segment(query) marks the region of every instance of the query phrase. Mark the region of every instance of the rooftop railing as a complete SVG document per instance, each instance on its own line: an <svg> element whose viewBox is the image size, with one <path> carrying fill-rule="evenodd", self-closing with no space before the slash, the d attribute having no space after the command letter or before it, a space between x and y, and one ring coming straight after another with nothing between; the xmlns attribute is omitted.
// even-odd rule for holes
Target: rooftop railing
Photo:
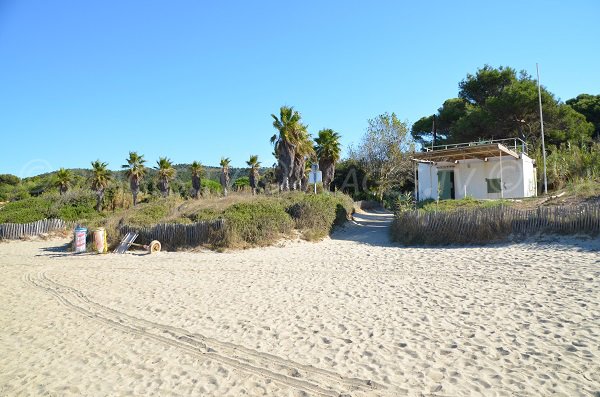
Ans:
<svg viewBox="0 0 600 397"><path fill-rule="evenodd" d="M470 147L474 146L494 144L501 144L506 147L518 153L520 152L527 153L528 151L527 143L519 138L507 138L503 139L498 139L482 140L474 142L463 143L442 145L437 145L433 146L425 147L425 151L428 152L438 150L457 149Z"/></svg>

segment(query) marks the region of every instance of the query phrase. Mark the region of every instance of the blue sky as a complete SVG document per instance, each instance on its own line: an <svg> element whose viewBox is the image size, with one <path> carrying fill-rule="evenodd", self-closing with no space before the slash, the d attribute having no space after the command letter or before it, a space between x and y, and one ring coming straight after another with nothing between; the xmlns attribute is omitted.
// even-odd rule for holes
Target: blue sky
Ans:
<svg viewBox="0 0 600 397"><path fill-rule="evenodd" d="M581 93L600 94L599 1L410 1L271 2L225 1L129 1L0 0L0 172L24 177L60 168L89 167L89 162L98 158L118 169L131 149L143 153L151 166L162 155L179 164L197 160L215 166L222 156L231 157L233 166L243 166L250 154L258 154L265 165L274 163L269 137L274 133L271 116L284 104L298 108L313 135L321 128L333 128L341 134L344 147L359 141L369 119L385 112L394 112L409 123L434 112L445 99L457 96L459 81L485 64L509 66L535 74L535 63L540 63L541 82L564 101Z"/></svg>

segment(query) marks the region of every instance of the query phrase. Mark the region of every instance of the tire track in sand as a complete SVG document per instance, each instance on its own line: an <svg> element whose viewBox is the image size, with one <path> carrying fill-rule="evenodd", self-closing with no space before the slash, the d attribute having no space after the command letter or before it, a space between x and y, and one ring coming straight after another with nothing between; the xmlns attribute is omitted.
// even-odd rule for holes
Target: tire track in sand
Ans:
<svg viewBox="0 0 600 397"><path fill-rule="evenodd" d="M24 281L53 295L62 305L84 316L127 333L148 338L178 349L194 356L213 359L221 363L248 373L271 379L280 384L314 394L324 396L343 396L351 392L360 395L377 391L384 394L385 387L370 380L344 377L332 371L298 363L276 356L250 349L243 346L221 341L182 329L138 318L91 301L87 296L77 289L58 283L48 278L43 270L35 276L29 273L23 276Z"/></svg>

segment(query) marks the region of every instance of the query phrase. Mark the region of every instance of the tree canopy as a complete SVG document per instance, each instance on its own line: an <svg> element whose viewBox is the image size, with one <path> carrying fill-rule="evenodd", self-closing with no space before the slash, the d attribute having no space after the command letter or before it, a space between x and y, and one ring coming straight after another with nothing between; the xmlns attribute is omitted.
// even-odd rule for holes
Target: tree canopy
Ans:
<svg viewBox="0 0 600 397"><path fill-rule="evenodd" d="M468 74L459 84L458 98L447 99L434 115L423 117L413 124L411 131L413 138L423 146L445 144L475 141L486 139L498 139L518 137L524 139L534 146L538 145L541 132L539 116L537 81L523 71L519 73L509 67L494 68L486 64L474 74ZM570 106L558 100L546 88L542 86L542 101L544 117L544 128L548 143L559 146L567 142L585 143L591 140L595 127Z"/></svg>
<svg viewBox="0 0 600 397"><path fill-rule="evenodd" d="M361 140L359 150L350 149L350 158L356 161L370 173L376 185L375 192L380 200L383 200L384 192L392 190L400 190L406 182L412 179L412 168L409 153L414 151L414 144L408 132L407 123L399 120L395 113L384 113L368 121L368 126L365 134Z"/></svg>
<svg viewBox="0 0 600 397"><path fill-rule="evenodd" d="M566 104L570 105L574 110L585 116L586 120L594 125L594 139L600 140L600 95L581 94L574 98L570 99L566 101Z"/></svg>

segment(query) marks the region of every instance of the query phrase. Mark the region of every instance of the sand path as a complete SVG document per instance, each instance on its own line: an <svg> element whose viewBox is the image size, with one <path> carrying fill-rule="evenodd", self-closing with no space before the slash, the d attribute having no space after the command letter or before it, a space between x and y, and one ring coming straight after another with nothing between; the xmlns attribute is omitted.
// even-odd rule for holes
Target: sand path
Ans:
<svg viewBox="0 0 600 397"><path fill-rule="evenodd" d="M571 240L564 244L552 242L469 248L400 248L389 242L387 231L392 215L384 213L357 214L355 221L320 243L290 242L274 247L224 253L165 253L149 256L136 252L123 255L70 255L60 249L65 240L0 243L0 325L0 395L273 395L277 396L518 395L592 395L600 391L600 242Z"/></svg>

